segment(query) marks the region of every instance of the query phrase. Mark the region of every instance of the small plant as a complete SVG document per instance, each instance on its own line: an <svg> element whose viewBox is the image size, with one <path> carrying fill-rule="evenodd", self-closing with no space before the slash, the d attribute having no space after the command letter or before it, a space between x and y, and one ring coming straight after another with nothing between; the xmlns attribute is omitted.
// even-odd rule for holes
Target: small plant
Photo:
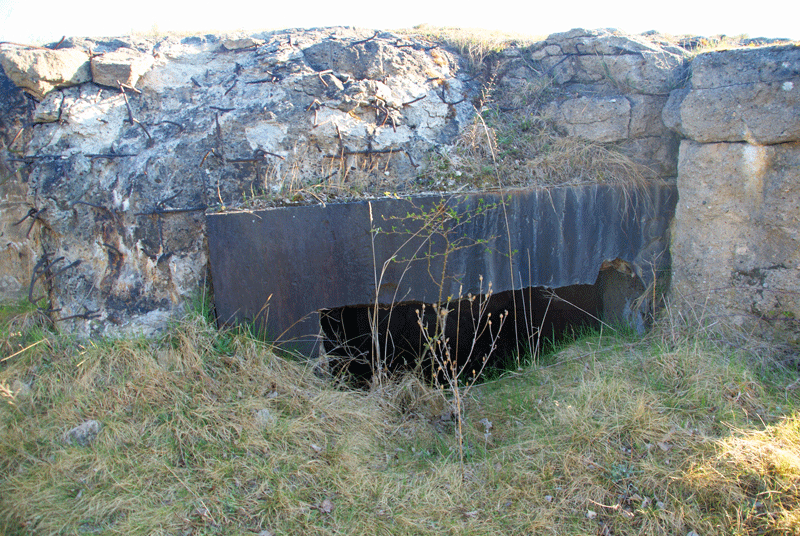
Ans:
<svg viewBox="0 0 800 536"><path fill-rule="evenodd" d="M446 388L452 398L452 411L456 421L456 440L462 477L464 476L464 418L465 414L464 403L471 390L482 375L489 359L497 349L497 344L508 315L507 311L500 313L496 319L492 319L492 313L488 308L492 292L490 282L486 294L480 293L476 296L470 295L460 300L448 300L445 305L433 305L434 323L433 327L426 322L425 307L417 311L418 323L425 340L425 354L423 358L431 362L433 381L443 392ZM456 322L455 330L448 330L448 322ZM481 340L488 341L488 345L478 345ZM455 334L457 340L452 340L451 332ZM488 441L488 426L484 437ZM466 336L467 341L459 340ZM481 276L481 291L483 279Z"/></svg>

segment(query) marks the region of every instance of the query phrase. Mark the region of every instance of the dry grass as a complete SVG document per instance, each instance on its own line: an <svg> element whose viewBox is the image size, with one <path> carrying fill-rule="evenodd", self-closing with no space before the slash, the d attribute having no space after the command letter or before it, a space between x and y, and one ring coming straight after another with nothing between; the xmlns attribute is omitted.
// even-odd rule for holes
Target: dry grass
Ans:
<svg viewBox="0 0 800 536"><path fill-rule="evenodd" d="M422 24L410 29L399 30L398 33L430 40L451 48L467 59L471 70L478 70L482 68L486 58L491 54L500 52L511 46L527 46L544 39L545 37L526 34L474 28L438 27Z"/></svg>
<svg viewBox="0 0 800 536"><path fill-rule="evenodd" d="M443 147L432 155L424 179L430 186L447 190L466 184L473 188L484 188L517 186L540 187L594 183L616 183L638 188L655 177L651 170L627 157L610 146L578 138L559 135L550 121L534 112L516 114L485 113L476 117L475 121L464 129L453 147Z"/></svg>
<svg viewBox="0 0 800 536"><path fill-rule="evenodd" d="M304 362L283 358L245 333L219 333L200 316L190 317L158 341L134 340L76 343L37 328L26 336L47 341L0 362L0 534L251 534L266 530L273 534L680 534L791 534L800 530L797 481L800 474L800 399L789 374L763 374L753 357L667 324L642 341L594 333L529 367L475 387L466 400L463 479L447 394L412 376L388 382L372 392L340 390L318 378ZM103 423L98 438L86 447L64 441L64 432L88 418Z"/></svg>

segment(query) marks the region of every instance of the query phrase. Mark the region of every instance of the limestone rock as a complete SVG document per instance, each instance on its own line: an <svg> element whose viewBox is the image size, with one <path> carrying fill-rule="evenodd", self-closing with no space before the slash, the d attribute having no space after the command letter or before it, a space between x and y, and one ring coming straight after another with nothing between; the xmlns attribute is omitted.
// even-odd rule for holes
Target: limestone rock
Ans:
<svg viewBox="0 0 800 536"><path fill-rule="evenodd" d="M0 62L7 76L18 86L22 88L38 100L43 99L45 95L54 89L76 85L91 80L90 63L89 53L81 49L71 48L54 50L44 49L24 48L7 45L0 45Z"/></svg>
<svg viewBox="0 0 800 536"><path fill-rule="evenodd" d="M681 102L679 131L685 136L700 142L726 142L744 141L759 145L781 143L800 140L800 76L781 82L745 84L708 89L692 89Z"/></svg>
<svg viewBox="0 0 800 536"><path fill-rule="evenodd" d="M257 411L255 417L255 421L258 427L263 428L267 428L273 426L277 422L277 418L266 408L264 408Z"/></svg>
<svg viewBox="0 0 800 536"><path fill-rule="evenodd" d="M628 131L628 136L634 138L660 136L668 135L668 129L666 128L662 119L662 112L667 101L667 97L636 94L626 96L631 105L630 119L630 123Z"/></svg>
<svg viewBox="0 0 800 536"><path fill-rule="evenodd" d="M263 44L263 40L245 36L246 37L224 39L222 42L222 46L229 51L234 51L253 48L259 45Z"/></svg>
<svg viewBox="0 0 800 536"><path fill-rule="evenodd" d="M623 35L613 31L576 29L569 32L550 35L547 39L531 47L531 58L539 62L554 79L557 84L591 84L603 87L608 92L617 92L667 95L671 90L680 85L685 76L684 63L687 53L678 47L666 46L655 43L643 37Z"/></svg>
<svg viewBox="0 0 800 536"><path fill-rule="evenodd" d="M690 88L680 88L672 91L669 96L662 110L662 120L666 128L667 128L676 132L681 132L681 112L680 108L683 100L688 95L691 90Z"/></svg>
<svg viewBox="0 0 800 536"><path fill-rule="evenodd" d="M153 57L128 48L121 48L114 51L93 57L91 61L92 78L94 83L99 85L118 88L120 83L127 86L135 87L139 79L154 63Z"/></svg>
<svg viewBox="0 0 800 536"><path fill-rule="evenodd" d="M556 125L570 136L577 136L591 141L602 142L611 142L626 139L631 118L631 104L625 97L601 98L579 97L548 108L549 112L554 114Z"/></svg>
<svg viewBox="0 0 800 536"><path fill-rule="evenodd" d="M155 62L136 84L141 94L128 93L128 106L119 91L100 90L94 83L62 91L39 107L38 120L59 122L38 123L24 149L26 155L36 155L19 186L36 192L36 209L43 209L41 249L66 270L51 280L55 288L49 297L62 316L74 316L58 326L85 334L151 333L166 326L167 319L181 311L186 298L202 284L206 269L205 208L235 208L254 196L301 189L322 183L347 189L368 187L385 191L414 178L434 143L450 143L475 112L469 97L477 92L479 83L458 78L450 53L416 40L403 40L410 46L398 47L396 35L340 28L264 33L262 45L229 53L221 49L219 39L207 37L167 38L152 46ZM91 49L109 51L97 59L133 54L116 43L96 44ZM116 74L103 83L116 86ZM96 75L104 64L99 60L95 66Z"/></svg>
<svg viewBox="0 0 800 536"><path fill-rule="evenodd" d="M64 440L82 446L86 446L93 442L97 437L102 427L101 423L96 420L87 420L66 432L64 436Z"/></svg>
<svg viewBox="0 0 800 536"><path fill-rule="evenodd" d="M700 142L726 142L746 141L753 144L773 144L800 140L800 46L776 46L759 49L742 49L701 54L692 62L691 89L673 92L663 114L664 122L684 136Z"/></svg>
<svg viewBox="0 0 800 536"><path fill-rule="evenodd" d="M704 307L704 314L733 314L742 322L755 315L776 318L787 314L800 317L800 177L800 143L789 143L771 146L756 146L745 143L725 143L703 144L683 140L680 150L678 185L680 195L673 238L673 287L678 295Z"/></svg>
<svg viewBox="0 0 800 536"><path fill-rule="evenodd" d="M54 91L45 96L44 98L36 107L33 118L34 123L50 123L58 121L61 117L62 105L64 98L64 94L58 91Z"/></svg>
<svg viewBox="0 0 800 536"><path fill-rule="evenodd" d="M27 166L23 163L11 161L9 157L23 154L28 143L33 135L33 106L22 90L5 77L0 68L0 299L15 301L27 297L32 270L38 259L39 246L38 233L38 222L31 228L31 219L25 219L31 208L32 197L26 181Z"/></svg>
<svg viewBox="0 0 800 536"><path fill-rule="evenodd" d="M800 76L800 45L785 45L759 48L743 48L711 52L700 54L691 62L691 83L693 89L710 89L744 84L767 83L780 83Z"/></svg>

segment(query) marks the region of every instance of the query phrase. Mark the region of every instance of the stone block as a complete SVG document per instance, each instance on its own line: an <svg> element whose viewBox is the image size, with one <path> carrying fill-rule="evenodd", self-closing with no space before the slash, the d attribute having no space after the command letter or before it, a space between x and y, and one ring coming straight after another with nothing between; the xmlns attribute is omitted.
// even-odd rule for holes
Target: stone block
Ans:
<svg viewBox="0 0 800 536"><path fill-rule="evenodd" d="M92 78L95 84L117 88L122 84L127 86L134 87L141 76L151 68L154 62L153 56L140 53L132 49L125 48L94 57L91 62Z"/></svg>
<svg viewBox="0 0 800 536"><path fill-rule="evenodd" d="M744 141L760 145L780 143L800 140L800 75L793 79L780 82L756 83L735 85L705 89L694 89L687 94L680 104L680 122L677 129L685 136L699 142L729 142Z"/></svg>
<svg viewBox="0 0 800 536"><path fill-rule="evenodd" d="M744 48L710 52L698 55L691 63L691 81L693 89L709 89L744 84L782 82L800 76L800 45L785 45L759 48Z"/></svg>
<svg viewBox="0 0 800 536"><path fill-rule="evenodd" d="M631 116L631 104L625 97L602 98L580 97L565 101L558 105L552 105L548 108L548 112L553 114L558 128L570 136L577 136L591 141L602 142L613 142L628 138L628 127Z"/></svg>
<svg viewBox="0 0 800 536"><path fill-rule="evenodd" d="M745 143L700 144L689 140L681 142L678 181L680 194L673 235L673 289L681 296L705 307L713 314L733 315L740 320L789 314L800 317L800 179L800 143L756 147Z"/></svg>
<svg viewBox="0 0 800 536"><path fill-rule="evenodd" d="M8 77L18 86L38 100L42 100L48 93L57 88L66 87L80 84L91 80L90 63L89 53L81 49L71 48L54 50L38 48L25 48L3 44L0 48L0 62Z"/></svg>

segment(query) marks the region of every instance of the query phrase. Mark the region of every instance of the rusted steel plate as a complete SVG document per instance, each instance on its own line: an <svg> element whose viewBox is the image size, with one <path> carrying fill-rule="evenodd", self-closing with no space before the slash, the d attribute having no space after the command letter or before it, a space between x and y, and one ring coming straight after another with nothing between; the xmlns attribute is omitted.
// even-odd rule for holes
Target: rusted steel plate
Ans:
<svg viewBox="0 0 800 536"><path fill-rule="evenodd" d="M494 292L541 286L554 288L595 282L602 262L620 259L632 265L646 284L669 264L668 229L678 196L674 185L654 184L636 193L614 185L601 185L420 197L408 199L385 198L350 203L276 208L252 212L211 214L207 217L210 264L219 323L254 322L267 338L306 353L313 352L320 326L315 311L348 305L387 304L411 301L433 303L451 296L485 293L490 283Z"/></svg>

